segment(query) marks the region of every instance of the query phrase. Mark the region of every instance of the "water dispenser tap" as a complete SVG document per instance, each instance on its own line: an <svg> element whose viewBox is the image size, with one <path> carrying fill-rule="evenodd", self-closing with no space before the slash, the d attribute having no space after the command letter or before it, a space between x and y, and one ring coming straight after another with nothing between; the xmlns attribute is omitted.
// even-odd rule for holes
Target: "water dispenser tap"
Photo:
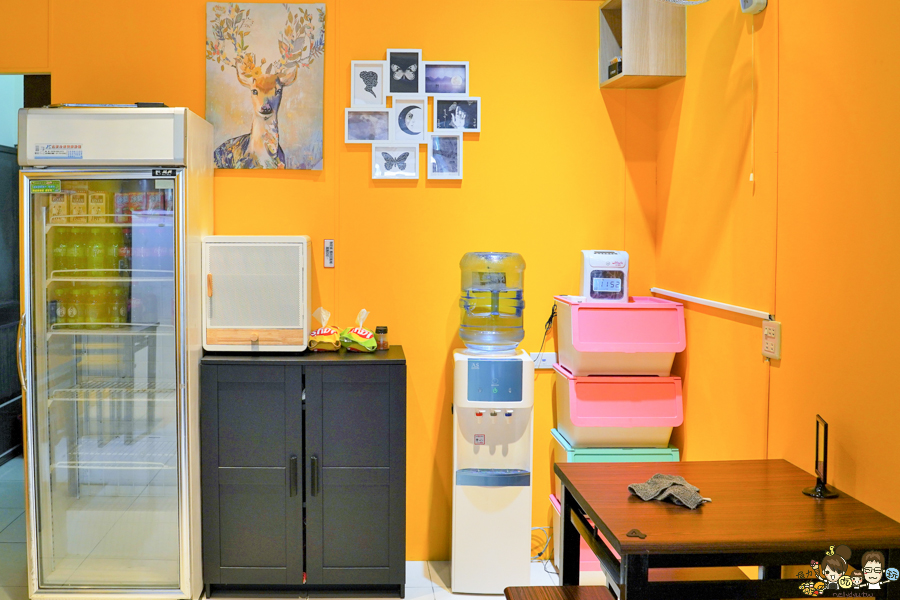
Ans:
<svg viewBox="0 0 900 600"><path fill-rule="evenodd" d="M498 410L492 410L491 409L490 414L492 420L492 424L495 423L496 423L496 418L499 412Z"/></svg>
<svg viewBox="0 0 900 600"><path fill-rule="evenodd" d="M507 424L511 424L511 419L513 415L513 411L508 409L505 413L506 420Z"/></svg>

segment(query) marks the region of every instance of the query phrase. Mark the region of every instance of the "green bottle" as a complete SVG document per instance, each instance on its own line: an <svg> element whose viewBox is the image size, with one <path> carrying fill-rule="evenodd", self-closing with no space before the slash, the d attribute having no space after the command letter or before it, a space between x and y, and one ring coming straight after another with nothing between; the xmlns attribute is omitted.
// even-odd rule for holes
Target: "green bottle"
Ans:
<svg viewBox="0 0 900 600"><path fill-rule="evenodd" d="M116 286L112 291L112 298L109 302L108 306L109 314L109 322L113 323L113 327L121 327L125 323L127 308L125 302L125 290L120 286Z"/></svg>
<svg viewBox="0 0 900 600"><path fill-rule="evenodd" d="M52 250L52 271L61 271L66 268L67 260L67 245L69 234L69 228L63 227L55 227L55 244Z"/></svg>
<svg viewBox="0 0 900 600"><path fill-rule="evenodd" d="M85 306L86 310L85 319L87 329L100 329L106 321L107 315L106 305L103 299L102 289L95 287L88 290L88 300Z"/></svg>
<svg viewBox="0 0 900 600"><path fill-rule="evenodd" d="M70 271L82 270L86 269L87 256L84 232L84 228L72 227L66 251L67 260L66 269ZM83 277L85 273L73 273L69 272L67 276L74 277Z"/></svg>
<svg viewBox="0 0 900 600"><path fill-rule="evenodd" d="M91 270L90 276L97 277L101 277L105 275L105 271L107 260L107 250L105 240L105 236L102 228L91 228L89 242L87 246L87 268Z"/></svg>
<svg viewBox="0 0 900 600"><path fill-rule="evenodd" d="M108 228L106 251L106 269L112 270L106 274L111 277L118 276L119 260L119 248L122 242L122 233L120 228Z"/></svg>
<svg viewBox="0 0 900 600"><path fill-rule="evenodd" d="M84 323L85 301L84 289L80 287L74 287L69 294L69 302L67 306L67 323L69 327L76 328L83 327Z"/></svg>

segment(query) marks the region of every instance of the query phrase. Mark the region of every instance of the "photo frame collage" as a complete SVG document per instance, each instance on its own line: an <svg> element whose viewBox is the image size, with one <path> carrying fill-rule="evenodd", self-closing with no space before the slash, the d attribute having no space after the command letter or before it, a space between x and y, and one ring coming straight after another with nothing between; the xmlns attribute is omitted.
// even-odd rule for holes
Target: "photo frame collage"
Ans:
<svg viewBox="0 0 900 600"><path fill-rule="evenodd" d="M372 145L372 179L418 179L420 175L419 144L427 144L427 163L424 167L428 179L463 179L463 132L481 132L481 98L469 96L469 61L423 61L421 49L387 49L385 60L351 61L351 106L345 109L345 143L364 143ZM429 131L428 97L433 98L433 115ZM387 105L387 97L391 97L391 107Z"/></svg>

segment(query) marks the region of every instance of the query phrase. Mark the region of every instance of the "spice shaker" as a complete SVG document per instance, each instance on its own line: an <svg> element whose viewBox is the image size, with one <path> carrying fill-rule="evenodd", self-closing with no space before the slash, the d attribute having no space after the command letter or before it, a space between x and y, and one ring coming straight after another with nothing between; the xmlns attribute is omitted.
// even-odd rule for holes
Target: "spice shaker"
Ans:
<svg viewBox="0 0 900 600"><path fill-rule="evenodd" d="M388 337L387 336L388 330L387 326L377 326L375 332L376 346L376 350L385 350L389 349Z"/></svg>

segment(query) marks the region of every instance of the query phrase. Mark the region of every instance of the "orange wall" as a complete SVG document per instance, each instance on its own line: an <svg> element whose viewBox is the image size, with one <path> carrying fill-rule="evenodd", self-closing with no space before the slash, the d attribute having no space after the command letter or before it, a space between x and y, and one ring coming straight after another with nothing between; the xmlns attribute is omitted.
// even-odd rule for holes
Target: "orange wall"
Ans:
<svg viewBox="0 0 900 600"><path fill-rule="evenodd" d="M781 39L777 295L777 313L784 323L784 354L780 366L772 369L769 455L782 456L808 470L812 470L815 413L829 421L829 477L834 485L900 521L900 479L890 474L900 457L896 431L900 416L895 377L900 335L900 319L895 311L900 288L895 271L900 263L898 186L897 149L900 127L896 99L900 94L900 65L890 57L896 55L897 41L894 26L900 19L900 6L891 2L858 3L847 13L804 9L802 3L784 2L780 6ZM852 52L834 51L837 40ZM837 287L836 275L850 284Z"/></svg>
<svg viewBox="0 0 900 600"><path fill-rule="evenodd" d="M775 216L776 202L777 0L770 0L769 9L755 17L742 14L737 2L719 0L687 8L687 78L659 89L656 253L657 267L656 287L774 313ZM675 372L684 378L685 424L674 434L686 460L765 458L769 367L761 355L761 321L689 303L685 307L688 348L676 361Z"/></svg>
<svg viewBox="0 0 900 600"><path fill-rule="evenodd" d="M526 349L537 350L553 294L576 292L579 249L623 246L633 256L632 291L641 295L652 285L771 312L785 324L784 360L770 365L760 357L760 322L687 304L688 349L675 363L685 382L686 420L674 437L687 459L784 457L809 470L815 412L832 423L832 473L837 486L899 519L898 483L888 469L900 451L889 443L898 413L889 375L900 326L887 312L899 286L891 275L899 252L890 242L897 219L895 160L899 118L891 103L900 86L892 56L891 25L900 9L889 3L867 3L850 12L816 11L810 3L769 0L769 9L754 18L742 15L732 0L717 0L688 9L688 77L656 91L597 91L597 1L460 0L455 14L478 16L449 27L443 4L420 3L397 22L399 7L356 0L330 0L326 39L325 168L320 172L219 172L216 177L216 232L222 234L310 234L314 243L314 305L325 304L339 325L348 324L362 306L372 311L368 325L389 324L392 343L405 345L409 364L408 425L408 559L449 557L451 436L449 359L457 341L458 258L468 250L501 249L522 252L527 262ZM15 4L12 15L20 26L0 59L0 72L52 72L54 102L130 102L147 99L204 111L204 0L142 3L51 1ZM484 132L466 135L464 181L372 182L368 148L343 144L342 109L349 103L349 60L382 57L385 47L422 47L426 59L469 59L473 94L484 97ZM548 524L553 380L545 372L536 376L534 525ZM321 268L321 243L336 238L337 269ZM834 292L833 273L856 275L861 290ZM847 40L852 52L834 52L835 39Z"/></svg>
<svg viewBox="0 0 900 600"><path fill-rule="evenodd" d="M408 361L408 559L447 559L450 545L451 419L451 353L457 347L459 260L467 250L512 250L526 258L526 349L537 351L554 294L577 292L580 249L624 247L638 257L631 283L635 293L646 293L654 278L656 95L642 91L615 92L608 102L597 89L597 2L534 0L459 1L448 16L445 3L387 4L356 0L327 1L324 170L320 172L217 172L215 183L215 230L217 234L309 234L313 241L313 306L323 304L333 313L332 322L346 326L363 306L372 313L366 325L388 324L392 343L404 345ZM16 14L37 29L34 44L27 37L6 52L0 70L15 72L50 68L54 102L105 102L161 101L204 114L205 0L143 2L49 0L49 7L19 3ZM483 132L466 135L464 181L371 181L369 147L343 144L343 108L348 105L350 60L383 58L387 47L422 48L425 59L470 60L472 95L483 97ZM549 525L552 377L543 371L536 376L534 525ZM336 239L336 269L322 268L322 240ZM49 44L49 57L42 57L33 47L42 39Z"/></svg>

